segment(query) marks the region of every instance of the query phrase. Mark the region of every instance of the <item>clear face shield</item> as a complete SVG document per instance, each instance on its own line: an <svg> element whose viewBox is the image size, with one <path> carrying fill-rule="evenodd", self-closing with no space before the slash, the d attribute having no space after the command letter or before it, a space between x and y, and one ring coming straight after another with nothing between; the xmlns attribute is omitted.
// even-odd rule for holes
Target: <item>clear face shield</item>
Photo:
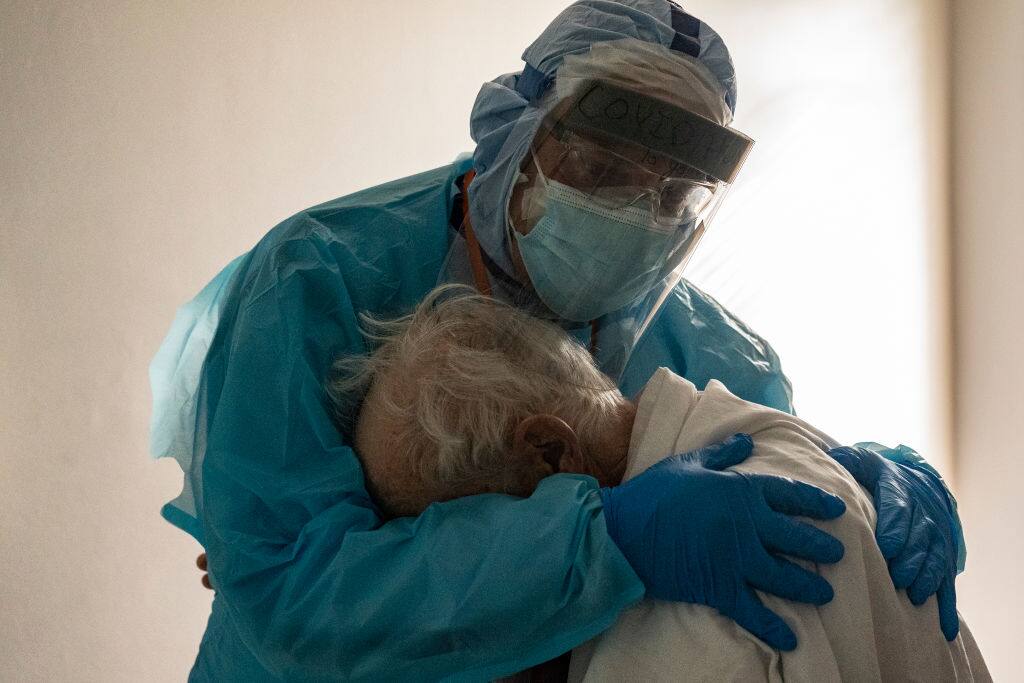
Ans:
<svg viewBox="0 0 1024 683"><path fill-rule="evenodd" d="M629 317L630 347L648 326L667 295L677 285L685 265L708 226L752 146L752 139L689 109L608 80L584 79L574 82L568 96L560 96L539 127L509 203L510 238L540 300L560 319L580 323L618 312Z"/></svg>

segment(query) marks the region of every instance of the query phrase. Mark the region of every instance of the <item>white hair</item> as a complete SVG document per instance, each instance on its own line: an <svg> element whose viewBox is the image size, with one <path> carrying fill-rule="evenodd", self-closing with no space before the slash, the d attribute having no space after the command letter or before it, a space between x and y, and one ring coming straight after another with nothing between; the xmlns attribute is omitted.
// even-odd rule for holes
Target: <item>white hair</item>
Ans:
<svg viewBox="0 0 1024 683"><path fill-rule="evenodd" d="M382 410L393 430L386 463L366 462L366 454L360 454L370 491L388 514L416 514L431 502L492 490L528 496L537 481L524 481L524 465L511 457L512 434L519 422L530 415L544 412L560 417L582 435L595 433L621 407L622 397L613 381L598 370L586 349L557 327L460 285L447 285L430 292L411 314L390 321L363 315L364 335L377 345L372 355L343 357L334 362L327 390L341 420L351 428L358 401L371 390L376 409ZM403 468L402 485L387 473Z"/></svg>

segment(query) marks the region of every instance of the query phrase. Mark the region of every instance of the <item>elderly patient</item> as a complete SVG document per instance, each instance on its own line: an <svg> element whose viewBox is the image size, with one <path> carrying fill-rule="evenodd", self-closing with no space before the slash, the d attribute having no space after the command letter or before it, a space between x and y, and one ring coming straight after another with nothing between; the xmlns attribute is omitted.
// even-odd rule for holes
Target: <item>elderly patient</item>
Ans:
<svg viewBox="0 0 1024 683"><path fill-rule="evenodd" d="M790 476L832 491L844 499L848 512L836 520L814 523L838 538L847 549L843 562L815 568L835 589L835 599L823 606L804 605L761 594L761 599L793 628L801 645L791 653L776 651L706 606L645 600L623 613L609 631L573 650L569 680L989 680L986 667L965 623L955 641L945 642L937 623L937 609L916 609L904 593L895 590L874 539L875 512L869 494L824 453L836 442L796 417L740 400L715 380L702 390L662 367L632 402L594 365L588 352L559 328L463 288L437 289L411 315L392 321L366 320L377 351L368 357L338 359L328 390L343 421L356 420L355 445L365 472L368 489L385 516L417 515L431 504L473 494L494 493L528 497L543 478L560 473L594 476L602 486L612 486L641 472L669 453L690 451L744 431L755 439L754 454L733 471ZM350 402L352 396L365 396L360 407Z"/></svg>

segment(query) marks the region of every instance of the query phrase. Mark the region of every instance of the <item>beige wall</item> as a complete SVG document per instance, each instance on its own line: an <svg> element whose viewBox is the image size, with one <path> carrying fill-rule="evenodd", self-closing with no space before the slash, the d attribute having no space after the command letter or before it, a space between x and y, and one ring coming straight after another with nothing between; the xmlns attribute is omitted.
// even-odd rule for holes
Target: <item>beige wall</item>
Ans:
<svg viewBox="0 0 1024 683"><path fill-rule="evenodd" d="M967 571L958 584L961 610L971 624L996 680L1024 680L1020 665L1021 617L1024 613L1024 518L1021 489L1024 478L1024 452L1019 431L1024 423L1024 359L1024 192L1020 189L1024 178L1024 3L1019 0L988 0L974 3L954 3L953 59L954 69L954 244L955 262L957 483L969 550Z"/></svg>
<svg viewBox="0 0 1024 683"><path fill-rule="evenodd" d="M233 257L250 247L269 227L298 209L368 185L445 163L470 146L466 116L481 82L520 65L519 55L565 0L522 0L514 6L483 1L258 3L8 2L0 6L0 320L0 581L0 680L182 680L192 662L210 604L191 565L198 546L159 518L157 511L181 486L176 464L146 459L149 404L147 366L177 308ZM741 80L740 119L761 137L760 149L777 156L789 149L773 134L772 119L784 127L811 115L828 116L820 97L811 111L798 98L772 97L803 64L796 41L814 35L819 51L857 42L888 15L897 17L888 39L914 46L900 61L900 77L920 94L901 112L900 126L922 125L906 159L935 164L915 181L915 200L943 224L944 155L943 114L929 108L943 91L945 63L931 58L944 39L945 4L938 0L849 2L823 20L815 0L788 0L765 16L763 2L702 0L687 5L720 29L734 48ZM942 459L946 437L944 379L934 379L933 403L912 408ZM974 568L998 567L997 539L985 540L986 524L996 531L1001 520L995 515L967 516ZM976 458L1011 456L979 422L968 452ZM944 294L941 268L916 281L926 294L900 304L919 308ZM943 327L944 305L921 313L915 340ZM975 622L983 625L998 596L973 592ZM968 466L962 505L968 512L984 486ZM762 287L787 288L786 274L764 269L753 279ZM922 350L924 368L943 365L943 339ZM942 261L941 234L911 248L930 250L922 258ZM892 71L880 56L866 65L893 86ZM801 203L769 195L770 205L800 210ZM810 81L828 84L830 72L820 64ZM727 287L715 292L732 305ZM747 197L759 195L755 177Z"/></svg>

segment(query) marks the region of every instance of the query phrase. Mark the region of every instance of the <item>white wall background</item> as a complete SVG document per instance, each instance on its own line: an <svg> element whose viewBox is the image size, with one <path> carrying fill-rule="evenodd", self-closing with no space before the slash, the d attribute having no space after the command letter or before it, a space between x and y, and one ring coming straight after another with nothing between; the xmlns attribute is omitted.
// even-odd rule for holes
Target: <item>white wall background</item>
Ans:
<svg viewBox="0 0 1024 683"><path fill-rule="evenodd" d="M717 19L737 62L739 97L736 125L758 141L747 164L694 259L688 277L717 297L774 345L794 386L794 404L801 415L845 444L868 440L912 445L944 471L949 470L947 265L946 235L947 79L944 6L942 2L897 0L816 3L793 0L764 6L752 3L691 3L694 13Z"/></svg>
<svg viewBox="0 0 1024 683"><path fill-rule="evenodd" d="M149 403L146 368L179 304L192 296L219 268L296 210L372 184L446 163L470 145L467 116L481 81L520 67L519 55L566 0L481 1L246 3L8 2L0 5L0 269L0 559L0 680L169 681L185 678L202 632L210 598L192 565L198 546L159 518L157 509L181 487L175 463L146 459ZM774 343L795 385L798 409L839 438L912 443L949 471L946 231L946 6L941 0L786 1L700 0L686 6L720 30L732 47L740 74L739 127L759 140L756 150L690 274ZM1009 665L1010 647L998 653L985 644L990 595L979 592L968 613L990 662ZM969 524L997 524L990 516L968 518ZM994 576L979 560L978 577Z"/></svg>

